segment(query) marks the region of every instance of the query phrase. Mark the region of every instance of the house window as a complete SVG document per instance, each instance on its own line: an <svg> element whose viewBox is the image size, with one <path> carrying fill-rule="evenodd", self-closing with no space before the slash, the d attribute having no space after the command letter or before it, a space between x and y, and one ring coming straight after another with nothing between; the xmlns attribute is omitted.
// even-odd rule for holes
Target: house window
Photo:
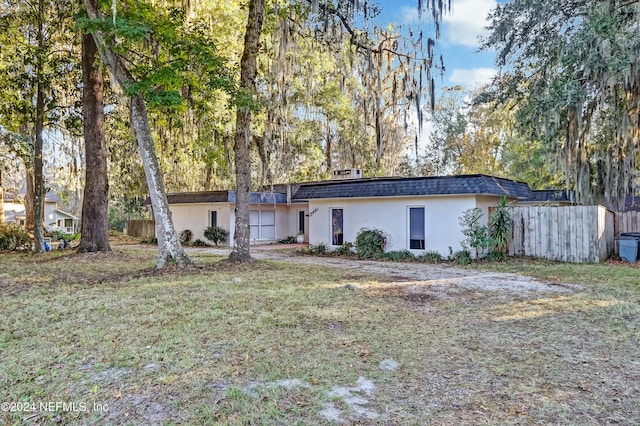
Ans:
<svg viewBox="0 0 640 426"><path fill-rule="evenodd" d="M250 210L250 238L256 240L271 240L275 239L275 211L263 210Z"/></svg>
<svg viewBox="0 0 640 426"><path fill-rule="evenodd" d="M73 226L73 220L71 219L64 219L64 226L68 228L74 227Z"/></svg>
<svg viewBox="0 0 640 426"><path fill-rule="evenodd" d="M305 231L305 212L303 211L299 211L298 218L298 232L300 233L304 233Z"/></svg>
<svg viewBox="0 0 640 426"><path fill-rule="evenodd" d="M411 207L409 210L409 249L425 250L425 211L424 207Z"/></svg>
<svg viewBox="0 0 640 426"><path fill-rule="evenodd" d="M63 225L63 221L60 219L58 219L57 222L57 227L62 227Z"/></svg>
<svg viewBox="0 0 640 426"><path fill-rule="evenodd" d="M338 246L343 244L343 209L331 209L331 223L332 241L332 245Z"/></svg>
<svg viewBox="0 0 640 426"><path fill-rule="evenodd" d="M210 226L213 227L217 227L217 211L210 211Z"/></svg>

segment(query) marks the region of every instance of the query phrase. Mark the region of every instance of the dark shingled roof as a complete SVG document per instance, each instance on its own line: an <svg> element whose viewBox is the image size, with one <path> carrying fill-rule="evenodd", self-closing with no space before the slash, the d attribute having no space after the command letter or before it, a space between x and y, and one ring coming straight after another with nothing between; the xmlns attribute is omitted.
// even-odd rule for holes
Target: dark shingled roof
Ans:
<svg viewBox="0 0 640 426"><path fill-rule="evenodd" d="M255 204L286 204L287 200L286 194L266 192L250 192L250 203ZM229 197L228 201L235 203L236 201L236 191L229 191Z"/></svg>
<svg viewBox="0 0 640 426"><path fill-rule="evenodd" d="M340 180L300 184L293 196L293 200L301 200L331 198L391 197L396 196L443 195L459 195L468 194L505 196L521 199L531 198L531 191L527 184L507 179L484 175L461 175L459 176L425 177L409 178L381 178L359 179L344 181Z"/></svg>
<svg viewBox="0 0 640 426"><path fill-rule="evenodd" d="M229 202L236 203L236 191L210 191L206 192L192 192L167 194L169 204L198 203ZM286 203L286 194L263 192L250 192L250 203L255 204L282 204ZM148 198L146 204L150 204Z"/></svg>
<svg viewBox="0 0 640 426"><path fill-rule="evenodd" d="M531 190L531 197L525 201L542 202L572 202L571 195L570 191L565 190L557 189L548 189L544 190Z"/></svg>
<svg viewBox="0 0 640 426"><path fill-rule="evenodd" d="M207 191L205 192L195 192L175 193L167 194L167 197L169 204L194 203L228 202L228 191ZM150 204L150 200L147 198L147 204Z"/></svg>
<svg viewBox="0 0 640 426"><path fill-rule="evenodd" d="M631 211L640 212L640 195L628 195L625 199L625 206L623 211L627 212Z"/></svg>
<svg viewBox="0 0 640 426"><path fill-rule="evenodd" d="M339 198L390 197L399 196L444 195L466 195L470 194L481 195L505 196L520 199L532 199L532 192L526 183L519 182L507 179L478 174L472 175L404 178L400 177L355 179L351 180L337 180L291 184L292 202L302 202L310 199ZM227 202L236 203L236 191L209 191L203 192L176 193L167 195L170 204ZM287 185L275 185L271 191L255 192L250 193L250 204L285 204L287 200Z"/></svg>

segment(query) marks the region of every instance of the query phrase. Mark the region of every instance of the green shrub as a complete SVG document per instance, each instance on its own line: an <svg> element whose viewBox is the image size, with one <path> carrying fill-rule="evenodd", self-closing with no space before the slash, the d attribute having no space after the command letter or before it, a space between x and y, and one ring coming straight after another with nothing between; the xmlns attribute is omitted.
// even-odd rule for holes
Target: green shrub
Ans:
<svg viewBox="0 0 640 426"><path fill-rule="evenodd" d="M200 239L196 239L193 243L192 245L195 247L208 247L209 245L204 241Z"/></svg>
<svg viewBox="0 0 640 426"><path fill-rule="evenodd" d="M428 263L440 263L443 261L443 257L439 252L435 251L430 251L423 254L419 257L419 260Z"/></svg>
<svg viewBox="0 0 640 426"><path fill-rule="evenodd" d="M462 249L464 250L457 251L451 254L449 259L452 261L461 265L468 265L472 263L472 260L470 251L466 249Z"/></svg>
<svg viewBox="0 0 640 426"><path fill-rule="evenodd" d="M353 243L349 242L344 242L342 245L335 250L335 253L341 256L348 257L352 256L354 254L353 249Z"/></svg>
<svg viewBox="0 0 640 426"><path fill-rule="evenodd" d="M320 243L316 245L310 245L308 251L309 249L309 253L319 255L323 255L327 253L327 248L326 244L321 242L322 243Z"/></svg>
<svg viewBox="0 0 640 426"><path fill-rule="evenodd" d="M285 238L278 241L279 244L293 244L297 242L296 237L294 236L289 236Z"/></svg>
<svg viewBox="0 0 640 426"><path fill-rule="evenodd" d="M181 231L180 236L179 234L180 242L184 244L187 243L188 243L192 240L193 236L193 232L191 230L187 229L184 229L186 230Z"/></svg>
<svg viewBox="0 0 640 426"><path fill-rule="evenodd" d="M406 249L402 249L404 250L391 251L381 254L380 257L386 259L394 261L406 261L415 260L415 255L410 251Z"/></svg>
<svg viewBox="0 0 640 426"><path fill-rule="evenodd" d="M0 250L25 250L31 247L32 240L27 231L23 228L16 224L10 223L5 224L0 224Z"/></svg>
<svg viewBox="0 0 640 426"><path fill-rule="evenodd" d="M464 211L462 216L459 218L459 222L462 227L462 234L466 237L464 241L461 242L464 248L469 247L474 249L476 259L480 258L483 253L488 247L490 243L487 226L479 224L483 217L483 213L481 209L476 207Z"/></svg>
<svg viewBox="0 0 640 426"><path fill-rule="evenodd" d="M386 241L386 236L383 231L376 229L370 229L362 228L356 236L356 251L358 255L363 258L373 258L378 256L385 251Z"/></svg>
<svg viewBox="0 0 640 426"><path fill-rule="evenodd" d="M228 231L221 227L217 226L215 227L209 227L205 228L204 233L204 237L209 240L213 242L217 247L220 242L226 241L228 235Z"/></svg>
<svg viewBox="0 0 640 426"><path fill-rule="evenodd" d="M497 251L492 251L487 254L486 259L486 260L491 261L505 261L507 256L505 252Z"/></svg>

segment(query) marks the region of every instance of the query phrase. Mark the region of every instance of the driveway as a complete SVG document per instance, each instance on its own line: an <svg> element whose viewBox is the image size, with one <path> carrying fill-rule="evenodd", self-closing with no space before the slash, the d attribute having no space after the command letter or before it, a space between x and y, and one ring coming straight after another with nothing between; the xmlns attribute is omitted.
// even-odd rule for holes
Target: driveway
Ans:
<svg viewBox="0 0 640 426"><path fill-rule="evenodd" d="M251 253L254 258L262 260L272 260L299 263L351 270L358 272L379 275L385 277L387 281L405 286L407 291L422 292L427 289L431 291L453 293L457 291L473 289L502 292L573 292L581 289L581 286L574 284L563 284L544 282L531 277L517 274L483 271L477 269L456 267L446 263L438 264L364 260L325 256L317 256L300 253L300 248L304 245L278 245L276 246L260 246L252 247ZM192 251L204 252L227 256L231 249L201 248L193 249L188 247L187 252Z"/></svg>

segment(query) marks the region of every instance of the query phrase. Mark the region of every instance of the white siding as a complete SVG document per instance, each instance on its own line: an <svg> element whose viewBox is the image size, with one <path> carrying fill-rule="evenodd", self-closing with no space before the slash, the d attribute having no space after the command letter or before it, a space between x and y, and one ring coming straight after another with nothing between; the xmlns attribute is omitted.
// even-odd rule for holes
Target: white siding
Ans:
<svg viewBox="0 0 640 426"><path fill-rule="evenodd" d="M170 208L175 228L178 233L187 229L191 230L193 234L193 240L198 239L204 240L203 232L206 227L210 226L210 211L217 210L217 225L231 232L230 227L230 210L233 206L228 203L188 203L186 204L170 204ZM232 240L231 238L227 243Z"/></svg>
<svg viewBox="0 0 640 426"><path fill-rule="evenodd" d="M46 229L53 228L57 228L57 220L58 218L56 212L57 206L57 202L44 202L44 221Z"/></svg>
<svg viewBox="0 0 640 426"><path fill-rule="evenodd" d="M408 228L408 207L424 207L426 224L425 231L425 251L437 251L444 255L448 255L450 246L455 251L461 249L460 242L464 239L458 219L463 211L476 206L476 196L437 196L352 199L311 200L309 204L309 243L314 244L324 243L329 246L331 242L331 226L330 209L342 207L344 216L343 222L344 242L355 242L356 236L361 228L377 228L388 234L387 251L409 249Z"/></svg>
<svg viewBox="0 0 640 426"><path fill-rule="evenodd" d="M234 238L235 226L235 203L186 203L184 204L169 204L175 228L178 233L187 228L193 232L193 239L204 239L203 233L205 228L209 226L210 216L210 211L214 210L217 211L217 225L229 231L229 236L226 243L232 247ZM296 234L295 230L297 225L294 220L297 214L298 207L295 207L295 213L290 213L294 207L289 208L285 205L279 205L275 207L270 204L257 205L252 203L250 210L275 211L275 238L267 240L252 240L251 243L259 243L272 242Z"/></svg>

